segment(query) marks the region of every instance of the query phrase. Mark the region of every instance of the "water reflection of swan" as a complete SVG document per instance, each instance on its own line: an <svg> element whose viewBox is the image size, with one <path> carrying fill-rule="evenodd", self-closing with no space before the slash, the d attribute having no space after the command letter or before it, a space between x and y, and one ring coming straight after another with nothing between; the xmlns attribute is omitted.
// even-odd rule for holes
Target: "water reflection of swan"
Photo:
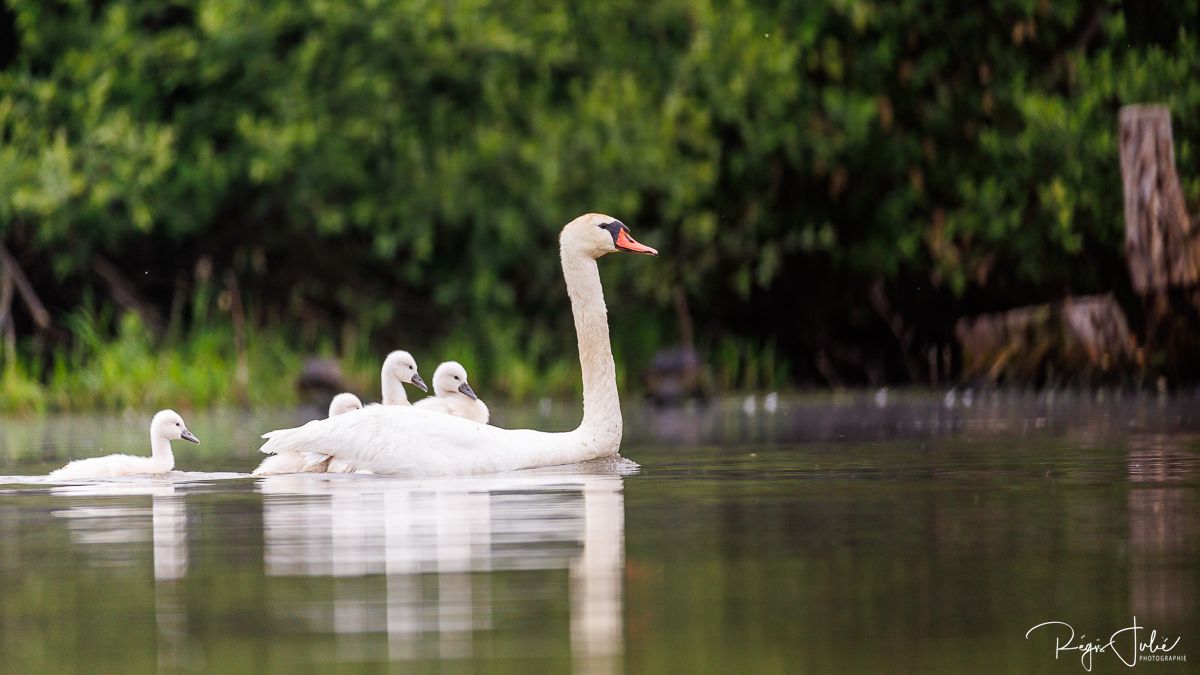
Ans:
<svg viewBox="0 0 1200 675"><path fill-rule="evenodd" d="M151 496L149 507L124 501L114 504L89 502L74 505L52 512L55 517L66 519L72 540L97 553L94 545L123 544L113 554L122 556L121 563L132 565L137 563L137 549L123 545L146 541L152 542L155 580L170 580L184 577L187 568L186 515L182 493L177 493L174 483L164 481L151 484L123 483L100 483L54 487L49 491L54 495L76 497L98 497Z"/></svg>
<svg viewBox="0 0 1200 675"><path fill-rule="evenodd" d="M624 514L621 476L532 472L499 476L422 479L305 474L269 477L257 483L263 494L264 560L268 576L324 576L333 577L333 612L296 610L317 624L310 628L346 636L365 633L386 633L391 660L470 657L474 633L492 628L493 596L488 572L519 570L566 570L570 585L570 625L572 652L578 668L612 671L622 650L622 587L624 563Z"/></svg>
<svg viewBox="0 0 1200 675"><path fill-rule="evenodd" d="M186 575L188 565L187 516L184 495L172 481L157 481L152 483L136 482L99 483L54 487L49 491L57 496L78 497L124 497L151 496L149 508L124 502L113 504L96 503L78 504L52 512L55 517L67 519L72 540L97 554L97 545L119 558L123 564L136 565L139 557L138 548L127 544L149 540L152 546L155 587L155 620L158 636L159 669L171 669L180 664L180 655L188 644L186 602L176 583ZM120 547L103 546L120 543ZM149 529L145 526L149 516Z"/></svg>

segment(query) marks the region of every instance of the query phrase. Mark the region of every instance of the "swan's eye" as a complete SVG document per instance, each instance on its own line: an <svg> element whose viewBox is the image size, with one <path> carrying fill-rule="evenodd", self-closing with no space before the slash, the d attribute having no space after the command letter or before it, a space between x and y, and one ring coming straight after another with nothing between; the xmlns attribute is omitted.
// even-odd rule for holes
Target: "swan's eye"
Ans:
<svg viewBox="0 0 1200 675"><path fill-rule="evenodd" d="M619 233L622 229L628 229L619 221L613 221L599 225L600 228L606 230L611 236L615 246L618 239Z"/></svg>
<svg viewBox="0 0 1200 675"><path fill-rule="evenodd" d="M177 427L181 427L182 425L181 423L177 422L176 425Z"/></svg>

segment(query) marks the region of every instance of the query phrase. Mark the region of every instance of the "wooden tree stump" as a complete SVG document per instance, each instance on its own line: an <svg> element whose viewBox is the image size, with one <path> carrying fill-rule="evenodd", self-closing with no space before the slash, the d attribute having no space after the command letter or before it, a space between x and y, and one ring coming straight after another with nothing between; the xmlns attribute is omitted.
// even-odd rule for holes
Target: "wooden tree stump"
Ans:
<svg viewBox="0 0 1200 675"><path fill-rule="evenodd" d="M1140 332L1147 360L1159 374L1174 379L1192 379L1200 372L1200 224L1189 216L1175 165L1170 113L1164 106L1126 106L1120 110L1120 157L1124 189L1126 229L1126 258L1133 289L1141 295L1145 314L1145 324Z"/></svg>
<svg viewBox="0 0 1200 675"><path fill-rule="evenodd" d="M1019 308L1001 313L961 319L955 327L962 350L964 378L1034 382L1053 380L1091 380L1144 372L1150 355L1164 372L1194 374L1200 366L1200 267L1200 225L1189 217L1175 166L1170 112L1165 106L1137 105L1122 108L1119 115L1119 150L1124 196L1126 259L1132 285L1144 303L1147 323L1139 333L1143 346L1140 350L1122 311L1111 295L1070 298L1058 303Z"/></svg>
<svg viewBox="0 0 1200 675"><path fill-rule="evenodd" d="M1146 295L1174 286L1190 286L1200 282L1200 237L1186 210L1181 187L1175 168L1170 112L1163 106L1134 105L1123 107L1119 115L1120 137L1119 153L1123 180L1126 229L1126 258L1133 287L1139 294Z"/></svg>
<svg viewBox="0 0 1200 675"><path fill-rule="evenodd" d="M1113 297L1107 294L1069 298L1059 303L1023 307L999 313L961 319L954 330L962 349L964 379L980 379L988 382L1011 381L1045 383L1049 381L1090 381L1118 378L1136 361L1136 345L1123 312Z"/></svg>
<svg viewBox="0 0 1200 675"><path fill-rule="evenodd" d="M1063 362L1084 369L1096 368L1105 372L1117 366L1130 364L1135 356L1136 342L1129 328L1125 315L1113 296L1109 294L1066 298L1062 303L1060 309L1065 337Z"/></svg>

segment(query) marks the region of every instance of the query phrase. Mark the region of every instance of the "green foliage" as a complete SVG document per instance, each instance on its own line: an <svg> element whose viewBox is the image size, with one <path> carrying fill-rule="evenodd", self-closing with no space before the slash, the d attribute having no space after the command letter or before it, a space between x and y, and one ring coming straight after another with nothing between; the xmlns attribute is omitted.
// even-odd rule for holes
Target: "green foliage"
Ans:
<svg viewBox="0 0 1200 675"><path fill-rule="evenodd" d="M46 377L37 377L40 367L18 361L4 362L0 374L0 409L21 412L42 412L47 410L130 409L140 410L176 407L182 410L233 405L285 405L295 401L294 374L299 372L303 358L277 333L254 333L247 340L248 386L239 386L233 331L228 322L198 325L183 339L157 342L134 313L125 313L114 319L108 313L79 309L66 320L73 337L71 350L55 352Z"/></svg>
<svg viewBox="0 0 1200 675"><path fill-rule="evenodd" d="M1200 201L1195 113L1200 107L1195 3L1181 3L1150 28L1115 0L1056 2L997 0L968 8L934 1L778 3L763 0L572 3L458 2L181 2L8 0L16 55L0 68L0 237L54 269L42 277L61 309L79 305L70 289L91 285L90 261L99 252L149 276L144 291L161 307L170 303L174 266L206 256L234 272L266 318L306 324L301 342L351 326L366 344L445 344L460 359L490 370L504 390L521 395L567 385L572 339L554 251L557 228L579 213L598 209L621 218L666 255L658 260L605 264L617 348L632 368L678 337L671 302L677 288L688 298L701 348L728 364L716 379L733 386L772 381L784 360L788 379L813 377L812 354L850 341L871 352L895 343L885 321L868 310L867 289L880 280L902 315L933 301L942 305L931 341L964 311L1122 285L1122 215L1115 114L1126 103L1164 102L1175 112L1176 149L1189 201ZM145 349L122 331L119 349Z"/></svg>

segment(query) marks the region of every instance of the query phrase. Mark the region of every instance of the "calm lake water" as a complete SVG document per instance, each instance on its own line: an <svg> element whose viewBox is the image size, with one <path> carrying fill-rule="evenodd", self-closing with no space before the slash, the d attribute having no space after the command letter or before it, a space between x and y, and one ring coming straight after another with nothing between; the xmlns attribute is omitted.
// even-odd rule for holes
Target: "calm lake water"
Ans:
<svg viewBox="0 0 1200 675"><path fill-rule="evenodd" d="M0 420L0 635L0 672L300 672L308 670L423 672L836 673L869 672L1085 672L1079 651L1056 654L1054 641L1067 639L1062 625L1025 633L1041 621L1066 621L1085 645L1137 622L1139 641L1181 638L1169 655L1192 657L1186 662L1139 662L1136 672L1193 672L1200 661L1200 399L1084 395L898 395L894 393L777 401L758 398L663 412L626 402L625 461L483 477L414 480L366 475L245 476L258 460L256 434L295 422L295 413L184 415L203 445L175 444L179 471L166 477L55 485L36 477L72 458L116 451L144 452L149 414ZM572 405L523 411L496 406L499 424L565 428L576 414ZM1111 650L1093 655L1092 672L1126 672L1118 657L1134 658L1130 631Z"/></svg>

